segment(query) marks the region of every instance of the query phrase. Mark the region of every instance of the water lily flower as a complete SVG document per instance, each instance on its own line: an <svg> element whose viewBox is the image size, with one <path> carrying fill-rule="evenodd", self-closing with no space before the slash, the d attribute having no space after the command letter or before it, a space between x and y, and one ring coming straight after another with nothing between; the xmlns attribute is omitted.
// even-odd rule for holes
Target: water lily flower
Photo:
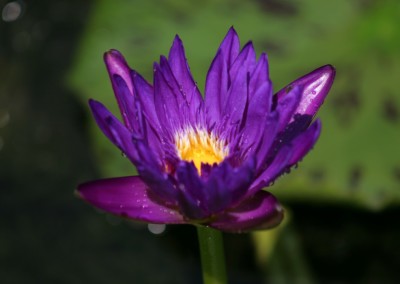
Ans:
<svg viewBox="0 0 400 284"><path fill-rule="evenodd" d="M270 79L267 56L263 53L257 60L252 42L248 42L241 50L237 32L232 27L223 40L210 67L206 78L205 93L203 98L190 72L181 40L176 36L167 58L161 55L159 63L154 63L154 80L152 85L139 74L130 68L121 54L114 49L104 54L105 61L122 117L122 123L98 101L89 100L90 107L97 124L110 141L136 166L139 175L98 180L81 184L78 188L78 194L85 200L96 207L111 213L139 221L168 224L200 224L227 232L243 232L251 230L271 228L279 224L283 217L283 210L277 199L264 188L297 163L312 149L320 134L321 122L313 119L324 100L334 80L335 70L329 65L321 67L294 81L274 95Z"/></svg>

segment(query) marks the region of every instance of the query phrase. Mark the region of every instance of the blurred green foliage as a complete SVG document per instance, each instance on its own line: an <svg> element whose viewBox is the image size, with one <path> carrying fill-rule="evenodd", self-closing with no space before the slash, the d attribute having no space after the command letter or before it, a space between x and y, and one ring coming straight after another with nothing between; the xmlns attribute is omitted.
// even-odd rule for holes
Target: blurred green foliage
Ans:
<svg viewBox="0 0 400 284"><path fill-rule="evenodd" d="M117 114L116 106L105 68L101 59L103 52L111 48L116 48L124 54L131 66L152 82L152 62L158 60L158 54L167 54L175 32L183 39L191 69L201 89L203 89L206 72L220 42L231 24L237 29L243 44L251 39L259 53L266 51L269 57L271 75L276 91L300 76L324 64L333 64L337 69L337 77L332 90L319 114L323 122L323 133L315 148L289 177L282 177L270 190L284 200L302 200L312 202L338 202L364 206L376 210L388 205L400 202L400 157L397 150L400 140L400 94L397 87L398 77L400 73L400 2L395 0L377 1L349 1L345 0L331 1L256 1L224 0L190 1L179 0L167 1L112 1L98 0L82 39L70 81L79 91L84 102L90 97L103 102ZM107 140L93 124L91 131L97 154L98 164L103 170L104 176L117 176L133 174L134 169Z"/></svg>

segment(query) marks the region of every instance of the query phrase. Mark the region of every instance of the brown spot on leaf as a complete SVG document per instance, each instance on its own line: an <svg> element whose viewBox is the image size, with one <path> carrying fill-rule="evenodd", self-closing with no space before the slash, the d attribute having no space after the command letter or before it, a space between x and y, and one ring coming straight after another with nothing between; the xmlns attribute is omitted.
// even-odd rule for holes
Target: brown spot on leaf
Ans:
<svg viewBox="0 0 400 284"><path fill-rule="evenodd" d="M396 181L400 183L400 165L396 166L395 166L392 173L393 173L393 177L394 177Z"/></svg>
<svg viewBox="0 0 400 284"><path fill-rule="evenodd" d="M389 122L394 123L398 122L400 117L400 112L396 104L396 101L392 98L385 98L383 102L383 112L384 118L388 120Z"/></svg>
<svg viewBox="0 0 400 284"><path fill-rule="evenodd" d="M358 187L360 183L363 173L361 166L357 165L350 170L349 177L349 185L351 189L354 189Z"/></svg>
<svg viewBox="0 0 400 284"><path fill-rule="evenodd" d="M255 2L259 5L262 10L268 13L283 16L293 16L297 14L298 14L298 6L291 2L283 0L255 0Z"/></svg>
<svg viewBox="0 0 400 284"><path fill-rule="evenodd" d="M360 9L365 10L369 9L373 7L373 3L374 4L377 2L373 0L359 0L357 1L356 2L356 3L359 8Z"/></svg>
<svg viewBox="0 0 400 284"><path fill-rule="evenodd" d="M285 46L286 48L286 45L277 41L271 41L270 39L266 39L262 38L264 39L255 40L256 43L257 41L259 45L261 50L265 51L266 53L270 55L273 54L277 56L281 56L285 55L286 51Z"/></svg>
<svg viewBox="0 0 400 284"><path fill-rule="evenodd" d="M337 114L337 117L342 126L349 126L351 122L354 118L359 110L361 106L361 102L359 94L355 89L351 89L347 92L345 92L333 98L332 99L334 110Z"/></svg>
<svg viewBox="0 0 400 284"><path fill-rule="evenodd" d="M315 182L321 182L325 177L325 171L323 169L319 168L320 169L315 169L311 170L310 175L311 179Z"/></svg>

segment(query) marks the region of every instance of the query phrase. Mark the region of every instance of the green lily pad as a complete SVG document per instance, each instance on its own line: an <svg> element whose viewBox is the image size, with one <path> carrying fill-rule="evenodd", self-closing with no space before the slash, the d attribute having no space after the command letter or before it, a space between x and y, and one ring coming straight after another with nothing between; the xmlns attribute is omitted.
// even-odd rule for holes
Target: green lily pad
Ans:
<svg viewBox="0 0 400 284"><path fill-rule="evenodd" d="M152 62L158 60L158 54L167 54L175 34L179 34L184 42L190 66L198 85L203 89L206 72L220 42L230 26L234 24L243 43L251 38L260 54L264 50L269 56L271 76L277 90L298 77L328 62L337 68L337 78L333 88L319 114L323 122L323 133L315 148L291 174L280 178L270 190L284 200L297 200L319 202L340 202L377 209L400 202L400 156L397 150L400 140L400 94L397 90L397 83L400 72L400 33L400 7L398 1L329 1L230 1L226 0L190 1L179 0L163 1L112 1L98 0L92 14L82 40L69 81L79 92L83 102L92 97L103 102L117 114L117 108L102 59L103 52L111 48L116 48L124 54L131 66L144 75L147 79L152 80ZM118 176L134 174L135 170L106 139L93 124L91 133L99 164L105 176Z"/></svg>

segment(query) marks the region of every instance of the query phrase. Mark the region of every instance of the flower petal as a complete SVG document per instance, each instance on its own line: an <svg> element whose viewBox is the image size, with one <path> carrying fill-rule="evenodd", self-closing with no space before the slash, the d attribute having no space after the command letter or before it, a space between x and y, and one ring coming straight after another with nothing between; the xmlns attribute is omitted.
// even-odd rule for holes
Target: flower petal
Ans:
<svg viewBox="0 0 400 284"><path fill-rule="evenodd" d="M238 167L232 167L229 161L227 160L212 168L208 176L205 187L208 190L207 195L207 207L210 213L217 213L240 202L245 195L255 175L255 160L252 158L248 158L243 164Z"/></svg>
<svg viewBox="0 0 400 284"><path fill-rule="evenodd" d="M249 102L247 111L242 119L242 147L246 148L253 147L253 152L258 147L261 137L263 136L264 130L267 125L266 121L268 116L270 115L270 111L272 91L271 85L269 82L265 82L257 91L256 94L253 94ZM278 121L273 121L276 123Z"/></svg>
<svg viewBox="0 0 400 284"><path fill-rule="evenodd" d="M217 123L220 119L222 110L222 98L226 97L228 90L228 80L227 63L223 58L223 54L221 50L219 50L211 65L207 75L205 90L205 107L207 118L207 122L209 127L211 127Z"/></svg>
<svg viewBox="0 0 400 284"><path fill-rule="evenodd" d="M231 82L235 81L237 74L238 76L239 71L246 73L252 73L255 65L256 63L256 55L252 42L248 42L243 48L237 57L232 65L229 69L230 82Z"/></svg>
<svg viewBox="0 0 400 284"><path fill-rule="evenodd" d="M273 112L266 117L264 129L261 133L262 134L259 145L255 149L255 155L257 159L257 163L256 167L257 169L257 173L260 171L267 161L268 154L271 152L271 148L276 138L278 131L279 112Z"/></svg>
<svg viewBox="0 0 400 284"><path fill-rule="evenodd" d="M153 149L150 149L146 141L140 140L135 140L135 144L137 151L137 158L134 162L139 174L143 180L153 191L156 196L172 205L176 205L177 203L178 192L172 183L168 175L163 167L162 157L156 157Z"/></svg>
<svg viewBox="0 0 400 284"><path fill-rule="evenodd" d="M103 104L94 100L89 100L89 104L95 120L99 127L109 140L115 145L133 162L137 159L137 153L132 141L132 134L114 115L109 112Z"/></svg>
<svg viewBox="0 0 400 284"><path fill-rule="evenodd" d="M126 112L126 107L123 106L127 103L123 101L127 98L126 93L117 85L121 85L115 80L117 76L122 79L125 83L129 91L127 92L129 96L134 96L134 90L132 81L130 75L130 69L127 63L122 55L119 51L115 50L110 50L104 54L104 59L109 75L117 102L121 112L124 123L132 130L128 116Z"/></svg>
<svg viewBox="0 0 400 284"><path fill-rule="evenodd" d="M171 87L167 77L165 77L161 68L158 64L154 63L154 91L155 109L161 126L164 126L171 139L172 139L176 129L179 129L181 125L178 98Z"/></svg>
<svg viewBox="0 0 400 284"><path fill-rule="evenodd" d="M283 218L283 209L275 197L267 191L260 191L251 198L245 201L237 207L229 211L218 216L213 222L209 224L212 227L226 232L235 233L240 233L252 230L263 229L268 229L279 225Z"/></svg>
<svg viewBox="0 0 400 284"><path fill-rule="evenodd" d="M281 90L276 94L278 101L285 97L289 90L290 90L296 86L301 86L303 87L301 100L298 107L294 113L303 114L314 116L317 111L322 104L332 85L335 75L335 70L333 66L329 65L325 65L296 80Z"/></svg>
<svg viewBox="0 0 400 284"><path fill-rule="evenodd" d="M264 53L262 53L255 67L253 72L251 74L250 85L249 87L250 91L250 95L254 94L261 86L267 82L269 82L272 86L272 84L269 78L269 69L267 55Z"/></svg>
<svg viewBox="0 0 400 284"><path fill-rule="evenodd" d="M179 189L179 193L178 197L179 201L179 205L184 215L192 219L202 219L210 215L208 208L208 195L211 191L207 188L206 188L204 183L198 174L197 170L193 162L181 161L178 166L176 170L177 182L177 188Z"/></svg>
<svg viewBox="0 0 400 284"><path fill-rule="evenodd" d="M174 210L155 202L149 197L147 185L137 176L132 176L128 177L124 177L98 180L89 182L79 185L77 190L80 197L91 204L98 208L108 212L135 220L156 223L178 224L185 223L182 216Z"/></svg>
<svg viewBox="0 0 400 284"><path fill-rule="evenodd" d="M180 82L178 82L175 76L172 71L169 63L167 59L163 56L161 56L160 61L160 65L161 71L165 79L165 81L168 85L171 92L174 95L179 111L178 110L179 115L180 125L195 125L198 121L198 117L200 109L200 104L198 104L198 107L194 108L192 107L187 94Z"/></svg>
<svg viewBox="0 0 400 284"><path fill-rule="evenodd" d="M126 83L128 87L130 92L133 94L133 86L130 75L130 69L125 59L119 51L115 50L112 49L104 54L104 60L111 80L114 86L113 76L115 75L119 75Z"/></svg>
<svg viewBox="0 0 400 284"><path fill-rule="evenodd" d="M216 123L220 121L222 111L225 105L226 99L228 93L229 83L230 85L228 70L238 55L240 48L240 44L238 36L233 27L231 27L221 44L207 74L205 89L205 107L208 127L212 128Z"/></svg>
<svg viewBox="0 0 400 284"><path fill-rule="evenodd" d="M221 50L228 67L229 69L231 65L232 65L239 53L240 47L240 43L239 38L234 28L232 27L231 27L222 42L219 48Z"/></svg>
<svg viewBox="0 0 400 284"><path fill-rule="evenodd" d="M280 114L279 127L278 126L279 131L283 131L285 128L293 118L300 102L302 94L302 87L300 86L294 86L285 96L278 100L276 110Z"/></svg>
<svg viewBox="0 0 400 284"><path fill-rule="evenodd" d="M113 75L113 80L115 85L116 93L120 99L120 108L123 119L127 127L137 135L141 134L143 127L142 115L141 106L139 101L134 99L134 97L131 93L125 81L118 74Z"/></svg>
<svg viewBox="0 0 400 284"><path fill-rule="evenodd" d="M248 189L247 197L252 195L263 187L268 185L272 182L287 169L289 161L292 155L292 149L288 146L284 146L276 155L273 160L271 164L269 164L267 168L254 180L249 190Z"/></svg>
<svg viewBox="0 0 400 284"><path fill-rule="evenodd" d="M190 121L195 122L193 116L198 113L201 107L202 103L202 98L197 86L191 74L189 66L186 58L183 44L179 36L176 36L174 40L173 44L170 50L168 58L169 65L179 85L179 88L184 96L190 109L189 114L192 116Z"/></svg>
<svg viewBox="0 0 400 284"><path fill-rule="evenodd" d="M161 140L159 135L162 131L155 108L154 101L154 91L152 86L138 73L132 70L131 75L135 90L135 92L139 100L143 115L146 121L145 125L147 134L147 138L150 144L155 144ZM158 149L160 148L159 145L153 145ZM154 140L150 142L149 140Z"/></svg>
<svg viewBox="0 0 400 284"><path fill-rule="evenodd" d="M227 96L226 101L222 101L224 107L222 115L222 118L228 117L228 123L233 124L238 124L242 118L247 105L248 99L248 93L249 73L244 69L240 69L237 74L229 89Z"/></svg>
<svg viewBox="0 0 400 284"><path fill-rule="evenodd" d="M295 138L292 142L292 146L293 152L288 164L291 166L295 164L301 160L313 147L319 137L321 129L321 124L320 120L317 119L307 130Z"/></svg>

